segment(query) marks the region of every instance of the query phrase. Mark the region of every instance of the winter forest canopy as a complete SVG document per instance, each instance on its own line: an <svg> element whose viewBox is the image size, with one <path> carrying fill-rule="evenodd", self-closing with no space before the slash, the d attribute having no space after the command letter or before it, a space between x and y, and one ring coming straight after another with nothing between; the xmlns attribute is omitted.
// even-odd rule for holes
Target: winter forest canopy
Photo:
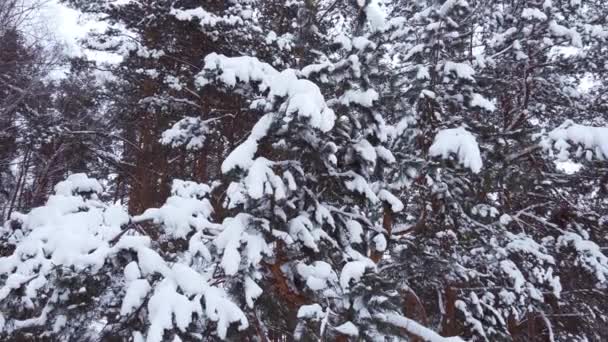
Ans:
<svg viewBox="0 0 608 342"><path fill-rule="evenodd" d="M423 342L490 341L608 341L608 4L603 0L64 0L62 4L103 25L78 41L86 55L67 55L60 44L28 28L44 0L0 0L0 341L402 341ZM105 61L90 57L100 54L114 57Z"/></svg>

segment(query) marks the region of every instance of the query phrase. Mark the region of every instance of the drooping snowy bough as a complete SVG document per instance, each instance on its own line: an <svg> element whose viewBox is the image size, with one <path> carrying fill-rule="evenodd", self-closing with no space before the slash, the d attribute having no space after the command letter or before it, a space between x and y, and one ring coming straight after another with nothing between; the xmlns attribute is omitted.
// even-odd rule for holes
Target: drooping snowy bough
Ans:
<svg viewBox="0 0 608 342"><path fill-rule="evenodd" d="M433 157L439 156L446 160L452 154L456 155L458 163L476 173L480 173L483 163L479 147L475 138L473 135L462 127L458 128L440 130L437 134L434 141L429 150L429 155Z"/></svg>
<svg viewBox="0 0 608 342"><path fill-rule="evenodd" d="M606 227L608 221L605 129L567 123L545 134L540 129L584 116L603 126L603 84L595 85L589 94L579 91L582 74L594 78L604 74L608 34L602 24L608 10L601 1L362 1L113 1L65 0L116 25L114 29L91 40L89 46L121 54L124 60L114 73L122 91L109 112L119 112L108 121L123 122L122 112L134 113L136 123L123 129L137 141L116 158L121 166L134 155L139 172L156 170L155 160L167 167L145 180L120 170L138 215L132 216L111 201L99 182L77 173L60 184L44 206L13 214L0 233L0 341L45 336L52 340L214 341L227 340L501 341L506 340L591 341L608 337L606 321L608 265ZM561 160L574 156L590 158L578 174L560 173L554 164L556 153ZM155 208L145 206L140 189L158 188ZM206 185L177 179L185 178L209 180Z"/></svg>
<svg viewBox="0 0 608 342"><path fill-rule="evenodd" d="M552 155L557 152L556 157L561 161L569 160L572 154L577 158L583 157L589 161L596 159L601 161L608 159L608 127L596 127L577 124L568 119L560 126L550 131L542 137L541 146Z"/></svg>
<svg viewBox="0 0 608 342"><path fill-rule="evenodd" d="M80 335L84 339L138 336L147 336L147 341L165 341L165 331L187 331L188 327L198 326L200 332L215 325L214 334L225 339L229 326L234 323L240 329L247 328L249 323L244 313L222 288L214 285L217 281L210 266L213 261L205 241L222 227L208 222L211 211L207 198L209 186L175 180L171 196L162 208L150 210L138 217L130 218L121 206L104 204L101 185L97 181L77 173L57 185L55 195L51 196L45 206L34 209L28 214L14 214L4 227L2 238L7 239L14 249L11 254L0 259L1 286L0 291L1 332L16 336L22 331L52 334L58 338ZM152 242L144 227L146 220L153 220L161 226L168 239L189 236L186 249L175 253L164 251L160 241Z"/></svg>

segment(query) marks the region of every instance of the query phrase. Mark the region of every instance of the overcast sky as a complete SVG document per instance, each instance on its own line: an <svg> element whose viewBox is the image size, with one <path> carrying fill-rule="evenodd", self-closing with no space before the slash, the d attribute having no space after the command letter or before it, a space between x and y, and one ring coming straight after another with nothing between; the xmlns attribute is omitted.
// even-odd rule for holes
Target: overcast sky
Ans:
<svg viewBox="0 0 608 342"><path fill-rule="evenodd" d="M84 37L89 30L103 30L104 24L84 17L77 11L60 4L58 0L49 0L41 14L41 20L48 29L57 39L65 44L66 48L66 53L71 56L78 56L85 54L90 58L98 61L107 62L117 62L121 59L116 56L108 54L83 50L78 44L78 40ZM586 91L594 84L589 76L581 81L581 90Z"/></svg>
<svg viewBox="0 0 608 342"><path fill-rule="evenodd" d="M102 61L115 61L116 57L105 54L86 51L79 45L78 40L84 38L87 32L91 30L101 31L105 28L104 24L81 15L79 12L59 3L59 0L49 0L41 11L40 16L41 26L51 33L54 37L65 45L67 54L71 56L78 56L85 54L91 58Z"/></svg>
<svg viewBox="0 0 608 342"><path fill-rule="evenodd" d="M101 31L105 28L104 24L82 15L79 12L59 3L59 0L48 0L31 26L30 31L34 36L47 35L51 35L55 41L59 41L65 48L65 53L69 56L73 57L85 55L89 58L101 62L119 62L121 57L103 52L97 52L83 49L79 44L79 40L85 37L90 30ZM60 79L65 77L69 69L65 66L51 72L48 79Z"/></svg>
<svg viewBox="0 0 608 342"><path fill-rule="evenodd" d="M55 37L66 45L67 50L66 52L71 55L78 55L82 53L81 48L77 45L77 40L83 37L90 28L91 24L89 23L79 22L79 16L78 12L67 7L61 4L56 0L51 0L47 3L46 3L40 14L41 25L45 26Z"/></svg>

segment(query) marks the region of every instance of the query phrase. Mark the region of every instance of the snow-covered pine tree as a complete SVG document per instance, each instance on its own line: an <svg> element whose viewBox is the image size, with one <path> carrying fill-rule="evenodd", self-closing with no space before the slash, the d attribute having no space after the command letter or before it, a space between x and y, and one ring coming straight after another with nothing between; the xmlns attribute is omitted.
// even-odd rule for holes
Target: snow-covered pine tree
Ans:
<svg viewBox="0 0 608 342"><path fill-rule="evenodd" d="M386 249L386 231L378 221L384 202L396 212L402 209L402 203L386 189L383 182L384 169L395 163L394 157L387 148L388 134L382 111L374 107L380 96L373 86L379 69L389 67L377 45L366 37L349 37L341 35L338 42L342 51L330 57L321 52L328 47L320 45L315 49L321 60L300 70L288 69L281 71L253 57L228 57L214 53L206 57L205 72L198 81L206 86L212 84L240 90L257 89L262 97L252 102L251 107L259 111L261 118L254 126L249 137L228 156L221 169L233 179L227 190L226 203L230 217L223 220L229 224L240 218L241 228L231 238L236 246L253 244L247 240L254 236L264 242L265 258L255 265L233 263L226 255L230 251L224 249L223 268L236 284L252 281L261 288L275 290L261 292L254 311L263 329L278 333L270 322L276 322L298 339L363 337L373 339L379 336L378 322L382 322L387 309L398 311L398 307L384 295L399 295L390 288L370 293L371 285L383 285L380 276L364 281L360 278L377 268L371 256ZM275 313L290 307L282 321L276 321ZM314 84L307 77L318 81Z"/></svg>
<svg viewBox="0 0 608 342"><path fill-rule="evenodd" d="M70 1L75 6L115 25L88 41L89 46L119 53L124 58L112 74L118 85L108 107L135 120L122 126L104 137L123 137L125 165L135 160L135 167L121 175L135 191L130 192L131 214L111 199L106 180L97 181L78 173L59 183L46 204L25 214L14 212L0 232L0 339L177 341L240 340L490 341L511 340L588 341L608 336L605 328L608 260L606 256L608 132L602 115L605 71L606 9L604 4L574 1L286 1ZM591 90L580 89L581 79L591 80ZM209 184L173 179L177 176ZM70 134L70 124L60 134Z"/></svg>
<svg viewBox="0 0 608 342"><path fill-rule="evenodd" d="M119 277L112 279L127 286L119 313L115 309L96 319L109 321L97 333L124 336L138 326L146 324L148 340L161 340L166 332L170 335L177 332L170 318L175 315L175 323L181 335L190 332L194 313L204 316L201 310L202 300L210 321L217 321L217 336L224 339L231 322L240 322L240 328L248 328L248 321L257 323L258 334L285 334L272 325L287 326L295 334L309 339L318 334L330 336L356 336L360 331L349 319L364 327L368 320L378 320L378 312L368 310L364 304L371 299L359 285L351 299L349 293L368 269L374 269L376 264L367 256L370 250L384 251L386 244L382 229L366 217L375 204L384 201L397 212L401 203L378 183L373 189L372 184L384 164L394 163L394 157L382 144L387 138L381 114L371 109L378 96L361 74L378 61L372 53L376 46L364 37L357 37L346 51L348 56L330 76L340 78L327 84L327 92L332 93L339 87L341 95L331 101L339 113L344 113L338 126L335 114L316 85L302 77L307 72L288 69L281 72L253 57L227 57L213 53L206 57L204 71L195 78L198 85L258 89L266 93L264 98L252 101L252 108L261 115L248 138L229 155L222 165L222 171L234 179L228 187L225 204L227 212L220 225L211 224L206 220L212 211L211 204L196 197L210 194L211 188L195 184L182 191L179 182L164 207L148 210L130 221L137 228L123 227L127 233L131 229L144 229L135 223L152 219L162 228L154 243L173 264L170 268L159 254L149 249L146 241L121 232L114 225L100 245L87 248L87 254L100 254L92 268L70 264L80 262L80 254L64 263L83 273L83 281L95 276L108 258L119 252L122 241L142 240L141 244L126 247L136 252L121 263L115 260L113 266L127 265L124 280ZM273 296L272 292L263 293L259 283L268 289L276 288L276 301L266 300L266 307L251 311L247 321L241 311L225 302L222 311L214 306L206 284L217 280L232 296L253 309L255 299L261 295ZM76 190L97 193L100 185L80 175L59 185L60 190L73 183L91 183L91 189L76 185ZM44 315L61 313L60 303L51 302L34 307ZM91 220L91 227L64 227L70 231L106 230L105 224ZM298 305L285 313L286 321L280 322L273 311L290 304ZM25 244L16 240L16 250L8 259L17 264ZM4 270L14 278L26 273L15 265ZM81 213L80 205L60 210L71 216ZM304 321L321 321L320 330L306 328ZM9 319L9 332L21 331L19 322ZM71 194L73 190L60 191L47 206L54 206L54 200ZM25 222L25 230L38 228L27 224L27 219L17 215L14 222ZM190 239L188 251L179 248L180 239ZM149 323L131 315L134 309L148 318ZM167 299L182 303L180 307L162 305ZM35 323L46 329L48 320L44 317ZM12 288L24 285L18 282L5 288L7 295ZM85 215L97 215L98 210L87 209ZM187 260L186 268L178 270L181 260ZM194 247L202 250L196 262ZM76 332L63 330L67 337ZM207 276L201 275L209 269L213 272ZM294 297L301 302L288 303ZM110 285L112 291L123 292ZM56 225L68 225L67 220ZM43 226L49 230L52 222ZM299 318L302 325L294 326ZM47 333L61 334L58 330Z"/></svg>
<svg viewBox="0 0 608 342"><path fill-rule="evenodd" d="M0 55L0 220L5 220L13 211L30 206L33 202L28 194L32 189L32 179L37 180L31 171L45 159L44 153L34 157L34 152L44 145L50 134L50 123L57 119L49 100L55 86L43 81L58 64L60 58L54 42L43 40L41 35L31 33L31 27L35 25L35 16L42 3L38 1L31 1L26 4L22 1L8 1L0 4L0 44L2 48Z"/></svg>
<svg viewBox="0 0 608 342"><path fill-rule="evenodd" d="M44 206L36 208L26 215L15 213L3 228L1 238L12 250L2 261L1 273L5 280L0 292L2 307L1 325L3 338L27 340L45 336L51 339L84 340L89 341L113 339L143 341L163 341L167 339L178 340L198 340L215 337L225 339L232 322L242 331L249 324L243 312L218 285L222 283L216 276L216 268L204 241L208 241L204 230L221 228L208 221L212 208L208 198L211 189L207 185L175 180L172 187L172 194L161 208L148 210L142 215L131 218L121 206L106 204L104 190L98 181L81 174L75 174L55 186L55 193ZM163 226L163 233L155 237L144 223L151 220ZM174 244L192 230L196 230L184 247Z"/></svg>
<svg viewBox="0 0 608 342"><path fill-rule="evenodd" d="M102 67L111 70L118 86L108 92L109 104L113 109L116 132L130 142L123 145L124 162L118 172L129 188L128 195L131 212L142 212L148 207L161 205L169 191L172 178L189 178L205 182L220 175L219 167L226 150L250 128L246 123L251 120L236 120L236 116L245 117L248 112L236 98L221 98L221 94L201 93L196 89L194 76L201 70L204 56L214 51L231 55L242 53L267 51L264 37L258 23L262 7L253 1L212 2L201 4L191 1L167 1L129 2L76 0L65 2L88 15L99 18L109 26L105 31L91 33L84 43L88 48L119 56L120 63ZM190 132L206 140L190 140Z"/></svg>
<svg viewBox="0 0 608 342"><path fill-rule="evenodd" d="M411 10L405 5L402 12L411 15L412 21L421 18L438 18L426 25L410 26L408 37L420 44L406 50L405 67L414 70L407 62L416 56L424 63L464 62L470 69L470 81L452 86L446 74L437 82L436 89L447 89L446 93L433 91L433 108L444 108L446 115L432 122L423 119L429 112L418 106L416 116L425 140L437 125L467 124L466 128L440 130L435 136L428 154L454 160L442 165L431 164L418 170L424 184L421 192L415 183L408 193L413 199L402 199L419 207L417 222L405 229L404 243L396 244L395 267L406 267L404 279L425 305L430 319L440 323L445 334L462 334L480 340L505 338L592 339L603 334L594 319L588 320L576 302L596 308L603 305L603 299L581 299L604 286L601 272L582 282L564 284L560 279L570 279L591 257L602 270L604 257L599 246L604 242L601 230L606 205L595 192L602 188L601 164L571 177L557 171L552 158L544 158L540 152L542 146L566 156L571 145L578 146L578 155L587 154L591 159L602 158L599 135L602 129L568 123L539 140L542 126L556 126L566 118L590 118L599 113L585 104L594 94L581 95L578 87L587 69L592 74L601 74L592 57L604 54L601 23L606 11L589 4L540 2L535 5L518 2L480 2L447 1L432 2L425 7ZM586 172L593 174L584 187L572 189L574 179L577 185ZM564 246L574 246L580 241L578 252L568 255ZM589 324L589 330L573 330L572 324ZM468 99L463 107L449 105L450 101ZM426 43L429 29L439 33ZM471 169L472 173L461 172L460 165ZM434 45L435 49L424 50L425 43ZM421 84L411 73L411 84ZM416 241L415 245L406 246L407 241ZM434 51L425 57L424 51Z"/></svg>
<svg viewBox="0 0 608 342"><path fill-rule="evenodd" d="M508 5L500 2L486 9L484 16L493 20L480 20L483 51L478 58L484 65L479 73L486 91L496 99L498 115L484 120L483 125L487 130L480 138L487 151L484 162L492 167L487 169L485 192L497 194L490 204L511 217L518 217L507 225L510 233L530 241L527 248L535 241L542 247L531 248L552 255L554 262L539 255L532 257L529 252L511 252L509 258L529 283L526 303L518 308L512 308L511 326L524 325L525 329L508 329L513 338L534 334L556 339L593 339L602 334L595 320L588 320L580 313L586 310L575 304L584 301L586 305L601 306L605 303L586 299L587 292L601 285L601 276L578 282L565 281L581 270L576 266L577 253L568 255L562 245L571 233L580 234L588 245L604 244L602 234L593 234L602 226L598 220L606 205L594 200L591 205L583 204L597 196L592 189L600 187L599 178L586 187L573 188L585 171L574 176L558 172L552 158L543 158L539 151L538 133L542 126L555 127L567 119L580 120L588 124L602 124L592 119L598 114L587 106L580 85L582 79L599 71L591 56L603 55L606 36L594 25L599 17L606 16L606 9L574 2L554 3L546 1L534 4L519 2ZM594 141L597 128L585 127L580 130L581 136ZM538 274L543 268L546 275L550 268L554 279L541 280ZM579 325L589 325L589 329L576 331L570 328L572 323ZM513 249L515 244L526 244L510 241L506 250ZM600 171L596 166L589 171L598 177ZM505 263L501 261L502 271L506 273ZM588 141L586 149L596 145ZM574 146L582 142L569 140ZM537 289L543 296L533 295ZM509 283L516 284L515 278Z"/></svg>

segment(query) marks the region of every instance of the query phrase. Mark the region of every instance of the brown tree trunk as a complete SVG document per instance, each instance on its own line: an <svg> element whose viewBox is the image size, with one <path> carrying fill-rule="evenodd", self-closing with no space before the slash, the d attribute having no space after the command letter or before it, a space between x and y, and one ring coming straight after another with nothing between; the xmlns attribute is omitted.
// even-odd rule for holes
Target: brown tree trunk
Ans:
<svg viewBox="0 0 608 342"><path fill-rule="evenodd" d="M457 299L457 293L455 289L451 286L447 286L445 290L445 314L443 318L442 327L441 331L443 336L457 336L458 334L456 323L456 310L455 303Z"/></svg>

